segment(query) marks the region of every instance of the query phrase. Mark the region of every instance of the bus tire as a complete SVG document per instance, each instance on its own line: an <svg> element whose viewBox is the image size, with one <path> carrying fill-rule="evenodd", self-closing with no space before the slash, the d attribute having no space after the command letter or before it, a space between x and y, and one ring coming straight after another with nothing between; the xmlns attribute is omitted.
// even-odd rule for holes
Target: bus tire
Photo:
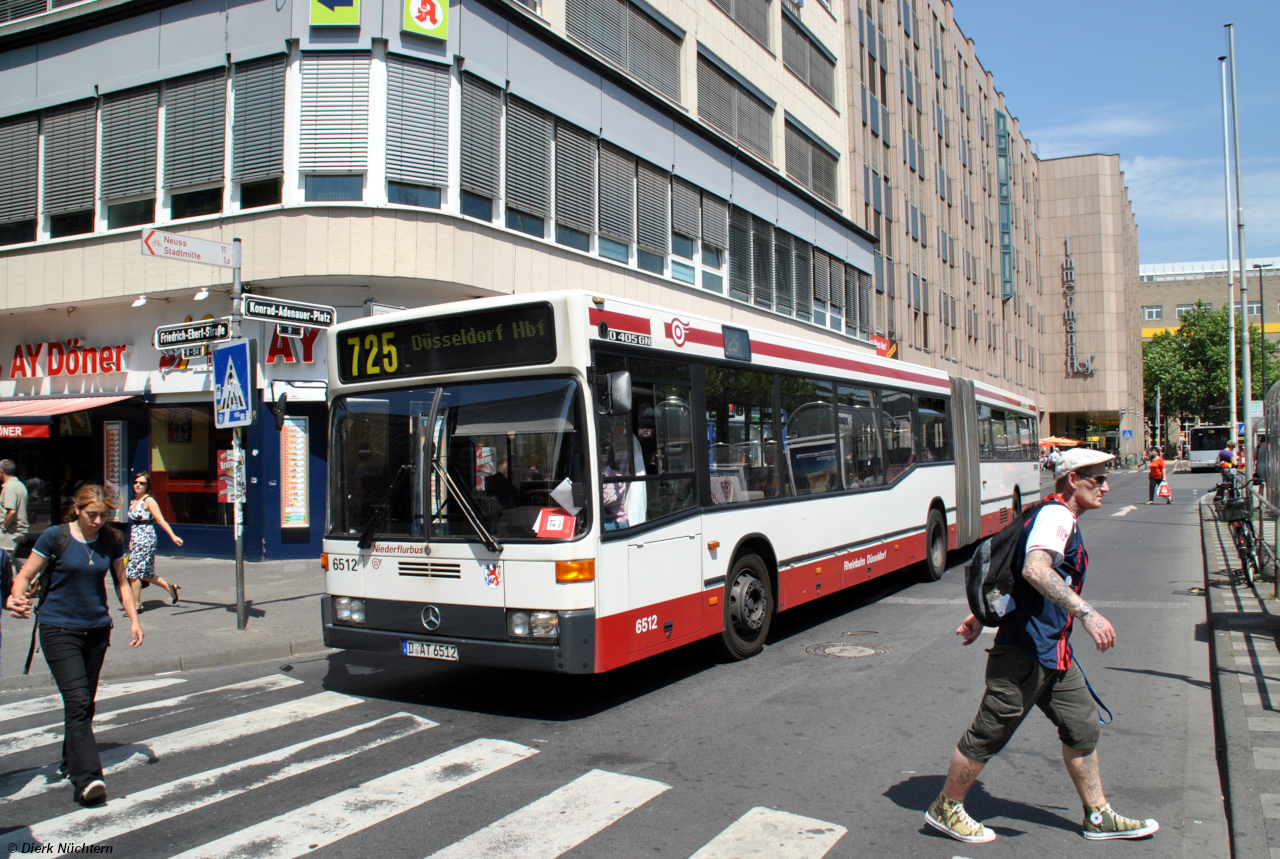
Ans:
<svg viewBox="0 0 1280 859"><path fill-rule="evenodd" d="M946 571L947 545L947 536L945 519L942 513L935 508L931 508L928 515L925 533L925 559L920 566L920 576L923 581L930 582L938 581Z"/></svg>
<svg viewBox="0 0 1280 859"><path fill-rule="evenodd" d="M724 598L724 630L716 643L719 654L727 661L740 661L756 655L763 647L770 628L774 605L767 565L758 555L749 553L741 556L734 563L725 583Z"/></svg>

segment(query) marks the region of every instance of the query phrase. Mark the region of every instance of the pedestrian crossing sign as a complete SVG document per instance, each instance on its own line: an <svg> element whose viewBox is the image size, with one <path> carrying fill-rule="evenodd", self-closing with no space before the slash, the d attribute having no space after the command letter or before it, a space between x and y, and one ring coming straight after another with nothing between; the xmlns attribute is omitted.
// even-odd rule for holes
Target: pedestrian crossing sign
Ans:
<svg viewBox="0 0 1280 859"><path fill-rule="evenodd" d="M226 428L251 425L253 421L253 404L255 392L252 340L237 340L216 346L214 350L214 402L215 424L216 428Z"/></svg>

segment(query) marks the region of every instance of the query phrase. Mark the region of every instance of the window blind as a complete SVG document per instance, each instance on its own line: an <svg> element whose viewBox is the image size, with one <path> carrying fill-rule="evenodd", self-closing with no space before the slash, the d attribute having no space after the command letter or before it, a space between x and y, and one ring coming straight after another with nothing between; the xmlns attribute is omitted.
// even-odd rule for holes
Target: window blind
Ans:
<svg viewBox="0 0 1280 859"><path fill-rule="evenodd" d="M566 30L569 35L619 65L625 67L627 58L626 41L628 18L627 4L621 0L566 0Z"/></svg>
<svg viewBox="0 0 1280 859"><path fill-rule="evenodd" d="M752 236L751 217L746 211L735 207L730 210L729 225L729 278L730 296L743 301L750 301L752 276L751 243Z"/></svg>
<svg viewBox="0 0 1280 859"><path fill-rule="evenodd" d="M387 144L386 149L388 179L431 186L442 187L448 184L448 133L450 73L448 67L412 58L393 55L387 57L388 89Z"/></svg>
<svg viewBox="0 0 1280 859"><path fill-rule="evenodd" d="M596 227L595 191L597 144L593 136L573 126L558 121L556 125L555 192L555 218L558 223L586 233L594 231Z"/></svg>
<svg viewBox="0 0 1280 859"><path fill-rule="evenodd" d="M232 177L234 181L247 182L277 177L283 175L283 142L285 75L286 57L277 55L235 65L233 84L234 107L232 137Z"/></svg>
<svg viewBox="0 0 1280 859"><path fill-rule="evenodd" d="M738 140L744 147L767 160L772 160L772 109L740 85L735 88L735 103L737 115Z"/></svg>
<svg viewBox="0 0 1280 859"><path fill-rule="evenodd" d="M675 100L680 99L680 40L672 33L634 5L628 5L628 67L634 75Z"/></svg>
<svg viewBox="0 0 1280 859"><path fill-rule="evenodd" d="M701 238L700 219L700 198L699 189L690 183L677 177L673 177L671 192L672 232L694 239Z"/></svg>
<svg viewBox="0 0 1280 859"><path fill-rule="evenodd" d="M304 52L301 61L302 95L300 151L299 169L306 172L363 172L367 162L370 54L363 52Z"/></svg>
<svg viewBox="0 0 1280 859"><path fill-rule="evenodd" d="M51 215L94 209L95 190L97 119L97 104L93 101L85 101L48 110L42 116L44 143L43 211Z"/></svg>
<svg viewBox="0 0 1280 859"><path fill-rule="evenodd" d="M823 199L834 204L837 196L836 161L825 149L791 123L787 123L785 128L786 166L788 175Z"/></svg>
<svg viewBox="0 0 1280 859"><path fill-rule="evenodd" d="M725 201L706 192L702 192L702 240L720 249L728 249L729 244L728 221L729 206Z"/></svg>
<svg viewBox="0 0 1280 859"><path fill-rule="evenodd" d="M35 113L0 122L0 152L6 153L0 161L0 223L5 223L33 219L37 210L37 176L39 120Z"/></svg>
<svg viewBox="0 0 1280 859"><path fill-rule="evenodd" d="M856 334L859 330L858 325L861 309L857 273L855 269L845 265L845 314L846 332Z"/></svg>
<svg viewBox="0 0 1280 859"><path fill-rule="evenodd" d="M612 239L629 244L635 237L635 199L636 158L604 142L600 144L599 177L599 232Z"/></svg>
<svg viewBox="0 0 1280 859"><path fill-rule="evenodd" d="M641 161L638 166L637 183L637 244L646 250L663 255L668 252L670 245L670 207L669 196L671 185L669 174L645 162Z"/></svg>
<svg viewBox="0 0 1280 859"><path fill-rule="evenodd" d="M523 212L545 218L550 215L551 152L552 120L538 109L516 97L509 97L507 103L506 136L506 204Z"/></svg>
<svg viewBox="0 0 1280 859"><path fill-rule="evenodd" d="M834 105L835 98L834 89L835 66L826 53L789 15L783 14L782 19L783 47L784 64L794 73L830 104Z"/></svg>
<svg viewBox="0 0 1280 859"><path fill-rule="evenodd" d="M794 307L793 258L793 236L781 230L774 230L774 303L776 312L787 315L792 315Z"/></svg>
<svg viewBox="0 0 1280 859"><path fill-rule="evenodd" d="M496 87L465 72L462 77L461 106L461 126L460 181L461 189L493 199L497 199L499 184L499 160L501 133L502 92Z"/></svg>
<svg viewBox="0 0 1280 859"><path fill-rule="evenodd" d="M846 299L845 280L845 267L841 261L833 257L830 261L829 301L833 309L833 315L838 314L837 307L843 307Z"/></svg>
<svg viewBox="0 0 1280 859"><path fill-rule="evenodd" d="M752 302L760 307L771 308L774 302L773 279L773 226L761 218L753 217L751 234L752 290Z"/></svg>
<svg viewBox="0 0 1280 859"><path fill-rule="evenodd" d="M815 249L813 256L813 269L814 273L813 288L813 297L814 301L825 304L829 299L830 269L830 259L825 252Z"/></svg>
<svg viewBox="0 0 1280 859"><path fill-rule="evenodd" d="M158 129L158 90L154 85L105 96L102 101L102 160L101 195L104 200L155 192L156 172Z"/></svg>
<svg viewBox="0 0 1280 859"><path fill-rule="evenodd" d="M225 159L226 71L222 67L167 82L165 93L165 145L164 183L166 187L175 188L223 180Z"/></svg>
<svg viewBox="0 0 1280 859"><path fill-rule="evenodd" d="M699 56L697 69L698 87L698 109L700 117L731 138L736 138L734 94L736 84L731 78L704 57Z"/></svg>
<svg viewBox="0 0 1280 859"><path fill-rule="evenodd" d="M794 296L795 310L797 317L807 320L812 318L814 278L813 256L815 251L810 244L799 239L795 239L794 256Z"/></svg>

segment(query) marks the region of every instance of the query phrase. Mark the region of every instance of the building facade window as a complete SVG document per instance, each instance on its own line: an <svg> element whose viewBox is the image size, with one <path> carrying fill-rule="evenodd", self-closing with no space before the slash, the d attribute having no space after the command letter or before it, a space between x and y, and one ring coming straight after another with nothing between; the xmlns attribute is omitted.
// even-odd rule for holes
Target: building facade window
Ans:
<svg viewBox="0 0 1280 859"><path fill-rule="evenodd" d="M773 108L750 91L748 87L703 55L698 56L698 110L701 118L763 159L772 160L772 130Z"/></svg>
<svg viewBox="0 0 1280 859"><path fill-rule="evenodd" d="M1143 317L1144 321L1154 321L1163 319L1163 306L1143 306Z"/></svg>
<svg viewBox="0 0 1280 859"><path fill-rule="evenodd" d="M671 28L625 0L566 0L566 31L571 38L586 45L612 62L676 101L680 100L680 55L681 37Z"/></svg>
<svg viewBox="0 0 1280 859"><path fill-rule="evenodd" d="M286 58L281 54L235 65L233 74L232 181L241 184L241 208L247 208L280 203L280 180L283 174L284 95ZM274 195L267 186L269 180L274 186Z"/></svg>
<svg viewBox="0 0 1280 859"><path fill-rule="evenodd" d="M712 0L712 2L727 14L754 38L767 48L770 47L770 5L768 0Z"/></svg>
<svg viewBox="0 0 1280 859"><path fill-rule="evenodd" d="M791 122L787 122L785 131L786 155L786 169L789 176L821 198L834 205L837 201L837 159L830 149Z"/></svg>
<svg viewBox="0 0 1280 859"><path fill-rule="evenodd" d="M299 168L304 173L344 173L363 172L367 165L370 55L364 52L304 52L301 61L301 119Z"/></svg>
<svg viewBox="0 0 1280 859"><path fill-rule="evenodd" d="M487 221L493 220L493 206L498 196L500 177L500 160L502 113L502 91L493 85L465 72L462 76L461 97L460 188L462 193L461 208L464 215Z"/></svg>
<svg viewBox="0 0 1280 859"><path fill-rule="evenodd" d="M401 186L395 192L389 187L389 197L398 196L402 204L439 208L439 190L448 185L448 154L450 74L449 67L399 55L390 55L387 59L388 91L386 161L386 179ZM404 189L413 186L434 189L435 205L423 203L421 194L409 195L418 202L402 202L407 198Z"/></svg>
<svg viewBox="0 0 1280 859"><path fill-rule="evenodd" d="M159 90L152 85L105 96L102 101L101 116L102 153L100 197L108 206L108 226L131 226L145 222L134 219L141 216L143 199L137 199L116 205L112 202L131 197L150 199L153 215L156 184ZM114 216L110 209L114 207L119 211Z"/></svg>
<svg viewBox="0 0 1280 859"><path fill-rule="evenodd" d="M832 55L797 21L784 11L782 19L783 53L784 64L830 105L835 106L835 61Z"/></svg>

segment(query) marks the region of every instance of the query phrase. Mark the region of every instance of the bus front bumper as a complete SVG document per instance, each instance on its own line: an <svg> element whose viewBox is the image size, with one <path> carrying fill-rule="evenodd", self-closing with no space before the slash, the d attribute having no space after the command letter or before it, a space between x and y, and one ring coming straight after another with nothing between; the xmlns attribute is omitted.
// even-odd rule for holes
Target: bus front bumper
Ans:
<svg viewBox="0 0 1280 859"><path fill-rule="evenodd" d="M407 640L425 642L431 644L457 646L458 664L478 665L572 674L590 674L595 672L595 610L560 611L560 637L553 645L478 639L453 636L424 635L381 629L372 629L333 622L330 597L324 596L321 600L323 642L327 647L390 654L403 655L403 642Z"/></svg>

